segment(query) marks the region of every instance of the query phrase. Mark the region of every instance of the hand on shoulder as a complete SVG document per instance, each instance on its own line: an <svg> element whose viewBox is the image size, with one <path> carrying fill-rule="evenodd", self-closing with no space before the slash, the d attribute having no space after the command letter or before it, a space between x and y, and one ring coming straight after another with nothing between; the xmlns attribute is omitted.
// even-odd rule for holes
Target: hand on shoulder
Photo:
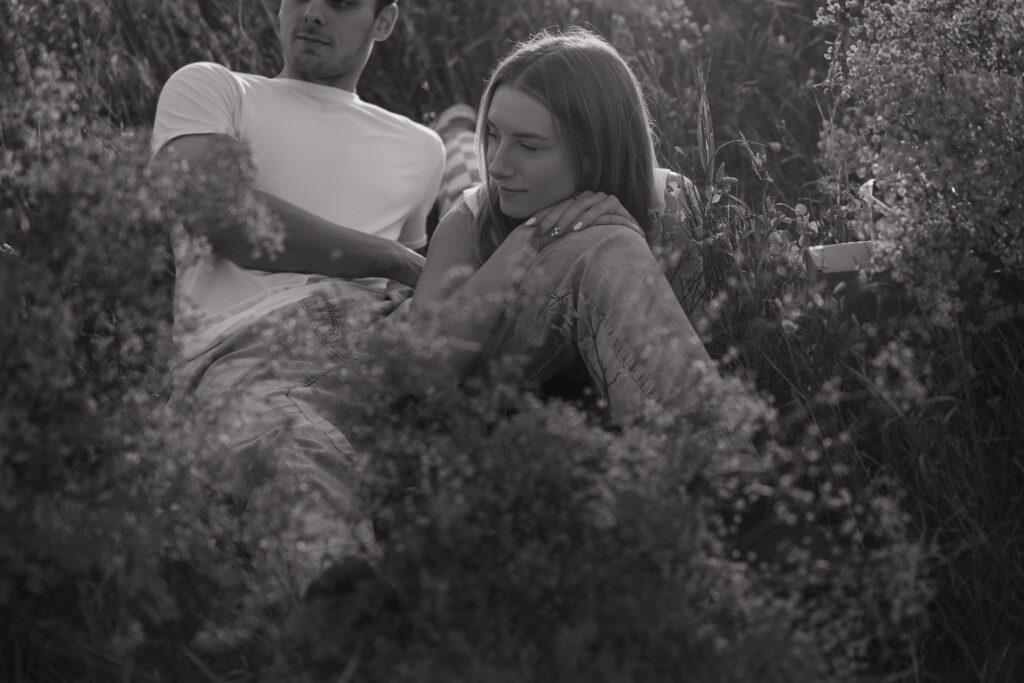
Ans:
<svg viewBox="0 0 1024 683"><path fill-rule="evenodd" d="M602 192L584 191L540 211L523 225L532 228L536 238L537 249L540 250L567 234L600 225L624 227L643 236L643 232L635 218L624 208L617 197Z"/></svg>

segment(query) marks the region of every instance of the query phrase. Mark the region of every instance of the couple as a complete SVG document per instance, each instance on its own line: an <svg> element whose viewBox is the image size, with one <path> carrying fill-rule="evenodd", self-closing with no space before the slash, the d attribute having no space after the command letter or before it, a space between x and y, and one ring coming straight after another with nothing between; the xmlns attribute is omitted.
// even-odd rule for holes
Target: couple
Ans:
<svg viewBox="0 0 1024 683"><path fill-rule="evenodd" d="M182 393L201 403L228 396L230 408L247 417L246 428L230 434L229 451L242 462L253 453L275 450L280 481L298 482L303 492L302 509L292 510L289 548L299 591L328 563L373 550L373 536L355 498L359 465L336 400L333 368L346 361L341 351L327 364L274 346L274 331L302 324L329 346L356 334L338 311L363 311L379 320L400 306L394 292L416 288L412 298L400 304L401 315L427 321L447 346L445 371L450 378L469 374L490 358L513 353L526 359L526 376L537 383L583 367L614 420L624 425L638 419L651 404L668 406L692 384L694 370L715 376L713 365L651 248L661 237L668 174L657 170L649 116L637 79L621 56L602 39L584 30L541 34L514 47L495 68L480 104L477 138L482 183L468 190L437 226L424 261L427 216L442 186L444 145L433 130L360 100L354 91L374 43L391 35L399 8L387 0L264 0L275 6L285 66L276 79L240 74L211 63L190 64L173 75L161 92L152 141L155 164L178 160L200 168L224 144L246 143L252 150L257 170L254 191L287 228L282 252L274 258L254 254L247 236L212 226L186 226L190 235L207 237L211 250L196 260L177 260L176 300L197 310L197 326L179 334L183 356L175 371ZM243 514L278 504L273 484L239 492Z"/></svg>

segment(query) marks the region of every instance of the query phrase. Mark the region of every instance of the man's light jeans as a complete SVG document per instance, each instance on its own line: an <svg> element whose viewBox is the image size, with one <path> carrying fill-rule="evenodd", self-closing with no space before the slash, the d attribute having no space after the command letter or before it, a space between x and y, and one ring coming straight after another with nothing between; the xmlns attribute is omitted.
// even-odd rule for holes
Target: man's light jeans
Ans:
<svg viewBox="0 0 1024 683"><path fill-rule="evenodd" d="M183 395L192 397L200 410L223 409L224 457L235 458L245 475L236 496L243 526L253 530L264 529L254 518L285 510L286 523L274 538L246 537L247 545L278 554L292 569L290 580L298 591L329 563L350 554L376 555L373 535L358 494L363 462L347 436L359 412L358 397L351 396L340 368L365 361L352 351L354 341L374 325L387 325L395 308L384 294L343 281L327 282L319 293L234 332L209 351L175 370ZM566 235L544 249L526 271L511 305L485 349L485 358L513 353L526 359L525 378L538 384L582 362L614 420L624 424L640 418L650 406L682 402L695 384L717 376L712 362L642 236L623 228L595 227Z"/></svg>

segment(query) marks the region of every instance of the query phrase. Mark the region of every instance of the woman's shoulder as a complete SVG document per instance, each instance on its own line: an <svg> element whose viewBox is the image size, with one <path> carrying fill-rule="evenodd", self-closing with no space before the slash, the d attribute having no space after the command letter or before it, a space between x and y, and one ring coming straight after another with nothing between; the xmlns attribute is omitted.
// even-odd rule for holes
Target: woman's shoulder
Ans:
<svg viewBox="0 0 1024 683"><path fill-rule="evenodd" d="M432 236L447 236L455 232L460 237L475 236L478 211L478 203L475 208L466 194L470 191L468 189L444 215L439 221Z"/></svg>
<svg viewBox="0 0 1024 683"><path fill-rule="evenodd" d="M434 264L440 263L445 269L453 263L479 265L479 260L476 248L477 240L477 221L465 199L461 197L440 220L430 236L427 257L427 264L425 272L432 271Z"/></svg>
<svg viewBox="0 0 1024 683"><path fill-rule="evenodd" d="M479 215L483 197L482 186L478 184L464 190L462 193L461 202L470 211L472 216L475 218Z"/></svg>

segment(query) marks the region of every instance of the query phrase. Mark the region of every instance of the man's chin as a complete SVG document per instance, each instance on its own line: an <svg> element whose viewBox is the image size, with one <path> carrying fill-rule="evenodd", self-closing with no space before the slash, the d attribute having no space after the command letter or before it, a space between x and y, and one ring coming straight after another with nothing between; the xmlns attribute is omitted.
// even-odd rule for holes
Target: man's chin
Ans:
<svg viewBox="0 0 1024 683"><path fill-rule="evenodd" d="M316 55L299 51L301 52L293 57L293 71L299 75L300 80L304 80L312 82L327 82L335 80L339 77L338 68L332 68Z"/></svg>

